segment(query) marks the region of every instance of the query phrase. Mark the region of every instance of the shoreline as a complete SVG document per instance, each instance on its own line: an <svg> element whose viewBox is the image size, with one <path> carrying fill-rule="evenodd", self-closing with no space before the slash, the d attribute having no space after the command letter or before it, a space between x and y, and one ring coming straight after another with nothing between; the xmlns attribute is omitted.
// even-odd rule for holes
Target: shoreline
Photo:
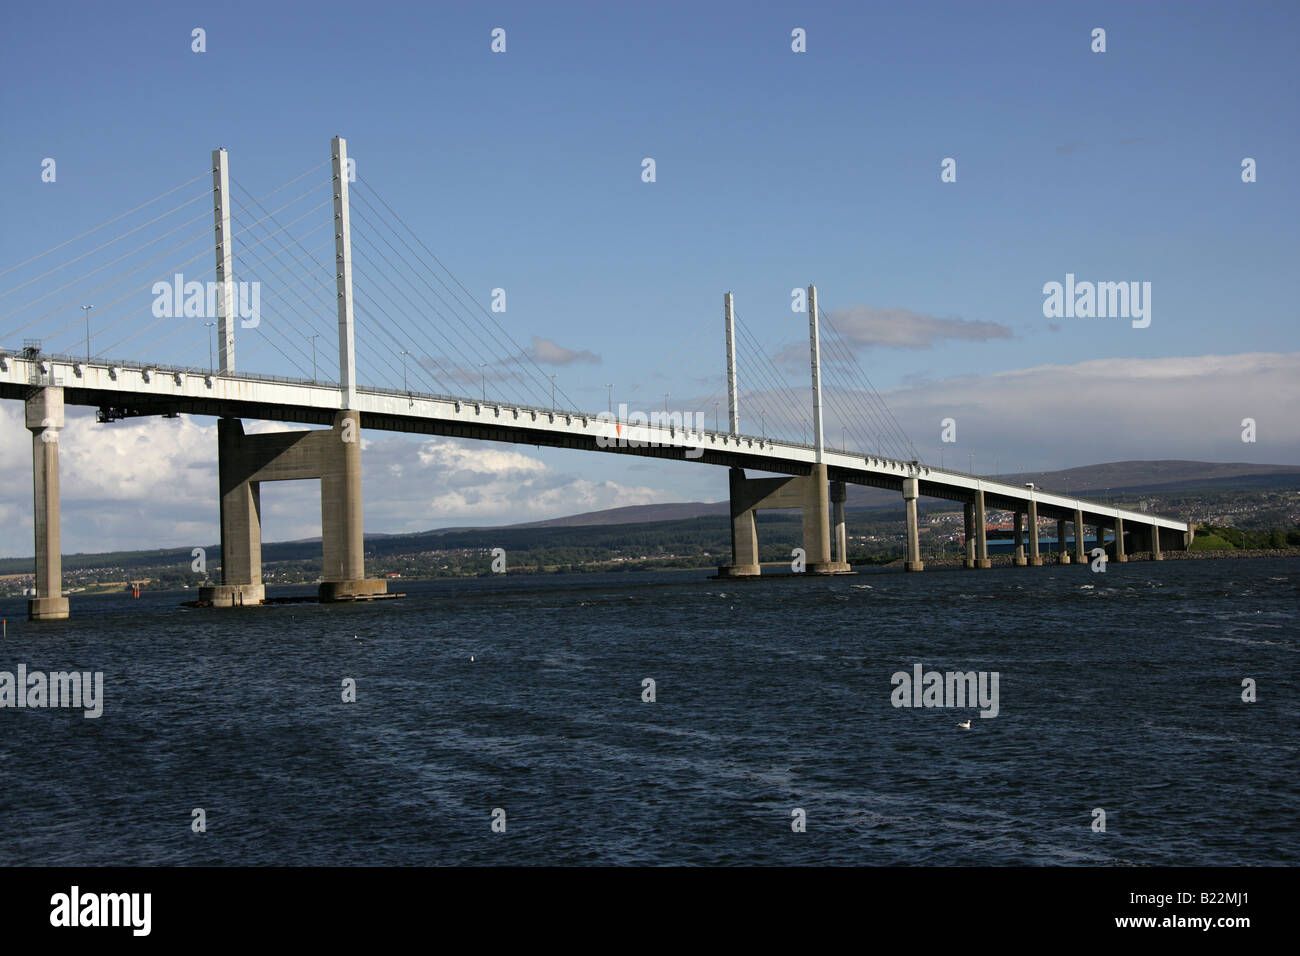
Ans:
<svg viewBox="0 0 1300 956"><path fill-rule="evenodd" d="M1300 549L1233 549L1223 550L1162 551L1164 561L1233 558L1300 558ZM965 559L956 555L923 560L926 568L963 567ZM1014 567L1013 555L990 555L991 567ZM1127 555L1129 563L1152 561L1151 552L1132 552ZM1061 566L1056 553L1042 554L1043 566ZM879 567L900 568L904 567L904 558L899 558ZM1084 564L1088 564L1090 560L1085 558ZM1077 566L1073 560L1070 566ZM1107 563L1115 563L1112 558Z"/></svg>

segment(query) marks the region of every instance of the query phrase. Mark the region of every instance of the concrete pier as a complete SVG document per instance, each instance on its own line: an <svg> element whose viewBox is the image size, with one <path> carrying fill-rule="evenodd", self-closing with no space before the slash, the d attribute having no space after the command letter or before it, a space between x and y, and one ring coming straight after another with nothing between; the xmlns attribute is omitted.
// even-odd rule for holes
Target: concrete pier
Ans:
<svg viewBox="0 0 1300 956"><path fill-rule="evenodd" d="M1040 553L1039 528L1037 506L1037 502L1031 498L1028 504L1028 518L1030 547L1029 564L1033 566L1042 566L1042 559Z"/></svg>
<svg viewBox="0 0 1300 956"><path fill-rule="evenodd" d="M976 537L976 544L975 567L979 569L987 569L991 567L991 562L988 556L987 543L987 534L984 493L982 489L976 489L974 503L974 517Z"/></svg>
<svg viewBox="0 0 1300 956"><path fill-rule="evenodd" d="M260 485L262 481L319 479L321 496L323 572L318 594L322 602L366 600L387 594L386 580L365 578L363 540L360 451L360 414L353 409L336 412L333 429L246 435L239 419L225 418L218 423L221 508L222 584L200 589L200 600L221 607L257 605L265 599L261 562Z"/></svg>
<svg viewBox="0 0 1300 956"><path fill-rule="evenodd" d="M1159 561L1163 560L1163 555L1161 549L1160 534L1160 530L1159 526L1153 523L1150 527L1151 547L1152 560Z"/></svg>
<svg viewBox="0 0 1300 956"><path fill-rule="evenodd" d="M1022 567L1027 566L1027 561L1025 556L1024 545L1023 513L1016 509L1014 517L1015 548L1013 562L1014 566Z"/></svg>
<svg viewBox="0 0 1300 956"><path fill-rule="evenodd" d="M729 475L732 528L732 563L718 568L718 577L753 577L761 575L754 513L762 509L800 508L802 515L802 545L805 555L805 573L832 574L849 572L852 568L844 561L835 559L831 552L830 501L827 466L813 464L810 475L766 478L746 478L743 469L731 468Z"/></svg>
<svg viewBox="0 0 1300 956"><path fill-rule="evenodd" d="M42 387L31 392L25 401L25 425L32 433L34 502L33 518L35 545L36 596L28 600L28 618L34 621L65 619L69 617L69 600L62 595L61 564L59 458L58 432L64 427L64 397L62 387Z"/></svg>
<svg viewBox="0 0 1300 956"><path fill-rule="evenodd" d="M1076 508L1074 512L1074 518L1073 522L1074 532L1074 562L1081 564L1086 563L1086 546L1084 532L1083 518L1081 509Z"/></svg>
<svg viewBox="0 0 1300 956"><path fill-rule="evenodd" d="M847 540L844 508L847 496L847 490L845 482L832 482L830 488L830 495L832 507L832 535L834 546L834 555L833 560L838 563L847 565Z"/></svg>
<svg viewBox="0 0 1300 956"><path fill-rule="evenodd" d="M1128 560L1125 547L1124 536L1124 526L1122 517L1117 516L1115 525L1114 550L1113 560L1119 563L1124 563Z"/></svg>
<svg viewBox="0 0 1300 956"><path fill-rule="evenodd" d="M964 531L963 547L964 553L964 568L969 569L975 568L974 517L974 504L968 502L963 505Z"/></svg>
<svg viewBox="0 0 1300 956"><path fill-rule="evenodd" d="M1057 524L1057 550L1059 563L1063 565L1067 565L1071 563L1071 555L1067 549L1066 526L1066 521L1063 519L1058 519Z"/></svg>
<svg viewBox="0 0 1300 956"><path fill-rule="evenodd" d="M924 565L920 558L919 541L919 533L917 515L918 479L911 477L903 480L903 495L905 500L906 522L907 556L904 567L908 571L920 571L924 569Z"/></svg>

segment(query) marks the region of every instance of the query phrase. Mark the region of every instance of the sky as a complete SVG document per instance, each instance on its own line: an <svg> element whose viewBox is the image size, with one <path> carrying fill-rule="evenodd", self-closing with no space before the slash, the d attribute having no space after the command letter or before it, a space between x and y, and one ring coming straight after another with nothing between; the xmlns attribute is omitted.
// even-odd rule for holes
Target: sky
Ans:
<svg viewBox="0 0 1300 956"><path fill-rule="evenodd" d="M356 293L376 321L358 329L361 383L400 387L403 363L415 389L549 401L591 411L614 405L726 416L722 293L733 291L744 341L739 369L742 430L800 439L807 414L807 315L792 311L792 290L812 283L859 372L827 361L828 444L868 447L879 431L851 387L870 381L922 459L984 474L1163 458L1300 464L1300 346L1295 289L1300 193L1287 163L1297 154L1296 4L847 3L569 4L273 3L5 5L0 21L0 349L40 336L47 352L84 350L88 302L94 354L206 368L210 340L200 318L153 318L141 277L104 289L99 282L145 259L114 256L189 219L148 254L197 231L198 238L139 271L212 273L208 176L214 147L227 148L237 203L281 190L236 214L237 277L262 283L264 326L236 334L240 370L310 378L312 340L321 369L336 365L330 237L329 140L341 134L356 162ZM368 433L363 448L367 532L510 523L623 505L725 498L723 469L532 447ZM218 540L214 419L94 421L93 410L74 409L61 439L65 552L182 546ZM30 441L19 402L0 403L0 555L31 554ZM1046 284L1133 281L1149 296L1149 318L1045 315ZM266 541L319 534L317 496L290 484L262 489ZM293 287L266 252L282 243L304 255L318 284ZM475 301L464 316L430 312L438 274ZM152 205L81 240L81 233L187 182ZM505 290L505 312L489 312L495 289Z"/></svg>

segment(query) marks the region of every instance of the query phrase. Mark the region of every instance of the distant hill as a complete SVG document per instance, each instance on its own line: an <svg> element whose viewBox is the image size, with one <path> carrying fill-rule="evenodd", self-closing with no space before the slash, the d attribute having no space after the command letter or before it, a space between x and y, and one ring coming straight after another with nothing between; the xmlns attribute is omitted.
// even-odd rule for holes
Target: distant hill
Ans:
<svg viewBox="0 0 1300 956"><path fill-rule="evenodd" d="M1031 481L1044 489L1088 497L1089 493L1146 492L1203 489L1300 487L1300 466L1161 460L1113 462L1048 472L1030 472L985 476L991 479L1020 485ZM507 526L513 528L564 527L680 520L729 513L728 501L641 505L590 512L542 521ZM846 506L860 508L884 507L898 503L899 494L880 489L849 485Z"/></svg>

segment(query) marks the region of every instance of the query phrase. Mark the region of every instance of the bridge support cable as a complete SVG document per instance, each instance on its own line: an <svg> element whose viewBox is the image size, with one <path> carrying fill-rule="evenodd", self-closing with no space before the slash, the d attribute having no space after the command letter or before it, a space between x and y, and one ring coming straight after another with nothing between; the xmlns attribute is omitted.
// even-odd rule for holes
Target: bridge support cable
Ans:
<svg viewBox="0 0 1300 956"><path fill-rule="evenodd" d="M522 388L523 404L544 407L550 395L545 386L510 366L511 359L518 360L509 351L504 355L494 353L486 338L478 335L462 313L467 309L435 272L434 276L456 304L451 303L429 283L422 270L413 265L388 239L386 235L360 210L364 205L377 220L381 213L358 192L357 218L402 262L399 269L377 244L371 247L374 254L380 258L396 278L390 285L399 292L404 284L422 301L422 309L437 316L443 322L435 325L449 343L454 343L447 331L455 331L460 340L477 357L473 364L504 369L512 378L498 380L498 385L509 379ZM464 333L456 330L443 310L432 304L419 290L410 278L417 275L432 295L464 327ZM402 297L415 308L417 315L421 312L421 307L415 305L403 291ZM391 225L385 224L400 241L404 242ZM425 323L415 319L416 327L423 331ZM465 354L458 345L455 350L464 358ZM412 256L417 256L409 245L404 243ZM522 351L516 344L510 343L514 349ZM470 319L478 320L469 312ZM426 338L433 342L426 332Z"/></svg>
<svg viewBox="0 0 1300 956"><path fill-rule="evenodd" d="M101 307L101 313L146 289L151 289L157 283L173 278L174 268L164 273L157 274L140 285L124 293ZM192 238L155 256L121 275L120 278L133 274L145 266L177 250L193 243ZM97 334L101 334L108 329L117 327L127 320L147 309L152 309L150 304L131 311L115 322L98 328ZM209 242L200 252L181 263L182 267L212 254L215 246ZM75 327L79 327L83 320L79 317L55 332L51 337L56 338ZM100 349L95 355L102 355L104 350Z"/></svg>
<svg viewBox="0 0 1300 956"><path fill-rule="evenodd" d="M158 216L82 254L0 293L0 298L4 298L31 284L48 277L93 254L100 251L196 202L208 198L209 193L205 191ZM99 266L32 300L22 308L26 308L77 283L125 259L184 227L207 217L210 213L206 210L168 231L141 244L112 260ZM10 313L0 317L0 322L9 317Z"/></svg>
<svg viewBox="0 0 1300 956"><path fill-rule="evenodd" d="M392 208L374 188L364 181L360 180L365 189L391 216L419 247L451 280L470 302L469 306L449 287L423 257L407 242L400 232L394 231L400 241L425 267L428 273L434 277L504 352L505 360L513 363L541 393L544 399L548 394L547 387L553 382L527 351L512 338L496 319L465 287L460 281ZM563 389L556 386L558 394L573 411L578 411L577 404ZM532 366L533 372L529 372L524 360ZM487 319L486 323L479 318L480 314ZM382 219L383 214L373 207Z"/></svg>
<svg viewBox="0 0 1300 956"><path fill-rule="evenodd" d="M308 252L302 245L302 239L333 223L324 221L302 237L288 236L303 254L292 258L292 263L299 268L300 276L297 281L302 281L305 288L316 296L322 317L337 310L336 300L326 289L326 285L332 285L336 278L332 267L323 259L316 258L320 253L334 242L333 236L324 244ZM294 306L295 314L303 318L310 334L296 332L307 339L323 338L328 342L335 342L333 353L327 347L323 357L328 361L332 355L336 366L337 360L336 327L326 320L310 318L316 311L308 301L308 296L297 296L295 301L304 305L308 311L308 316ZM359 348L356 354L357 362L364 362L367 371L374 371L383 367L383 360L377 361L368 354L363 355ZM312 271L303 264L304 260L308 260L322 272L319 277L313 276ZM283 241L279 241L282 253L288 257L292 252ZM319 363L314 361L312 381L318 380ZM245 208L255 204L265 212L259 200L250 197L250 202ZM274 225L281 225L273 213L263 218L269 218ZM367 353L374 351L364 342L356 344L365 344ZM254 354L263 346L257 346L250 354ZM304 347L302 351L305 357L306 351Z"/></svg>
<svg viewBox="0 0 1300 956"><path fill-rule="evenodd" d="M454 308L429 283L423 272L412 268L411 274L420 274L427 288L463 322L462 312L473 320L501 352L501 364L510 369L516 380L526 385L526 391L540 395L540 404L544 406L547 399L547 386L551 384L550 378L469 291L372 187L363 181L365 189L384 209L379 209L362 194L362 200L375 217L383 222L408 251L438 283L458 307ZM428 261L402 235L403 230L455 285L464 295L464 300L443 279ZM574 411L576 404L560 387L557 392ZM521 358L527 358L535 371L531 374ZM491 327L480 319L475 309L489 320ZM385 209L396 222L396 226L384 213ZM466 329L474 336L472 329L465 323Z"/></svg>
<svg viewBox="0 0 1300 956"><path fill-rule="evenodd" d="M362 267L362 260L369 261L354 241L354 271L367 281L358 286L356 292L358 299L358 318L363 321L368 333L372 327L377 328L392 344L388 347L393 357L388 366L389 370L394 369L393 360L401 364L403 351L413 354L410 349L402 349L403 345L414 345L403 324L386 309L378 297L386 288L383 283L372 280L367 269ZM448 373L436 356L431 353L416 361L416 370L424 379L435 384L434 392L449 395L456 394L455 375ZM380 339L369 334L362 337L368 348L377 350L378 346L370 346L370 338ZM380 314L402 334L396 333L380 321ZM381 375L375 381L383 380Z"/></svg>
<svg viewBox="0 0 1300 956"><path fill-rule="evenodd" d="M497 386L502 386L508 381L512 382L511 389L522 386L522 391L511 396L511 400L521 404L543 406L547 400L545 388L521 376L517 370L509 366L509 356L496 355L490 347L480 352L480 343L486 344L486 339L476 333L463 314L464 306L440 277L434 275L456 304L450 302L432 286L418 269L388 240L383 231L368 218L361 216L362 220L401 262L401 268L394 264L377 244L372 249L398 279L390 284L415 311L414 323L432 345L434 340L425 330L425 324L432 324L466 364L467 373L475 367L504 367L511 377L498 379ZM464 334L458 331L443 310L434 305L422 294L411 280L411 275L418 275L435 298L464 328ZM360 201L378 221L382 222L381 213L359 193ZM418 316L430 312L437 316L442 323L421 322ZM460 343L474 352L474 358L470 359L449 333L456 332ZM421 302L418 306L402 289L403 282ZM386 227L401 241L392 224L384 223ZM407 244L408 252L416 255ZM397 307L390 295L390 303Z"/></svg>
<svg viewBox="0 0 1300 956"><path fill-rule="evenodd" d="M322 310L322 315L336 310L337 304L322 285L315 281L311 272L302 262L309 259L322 273L320 278L331 283L335 280L334 270L325 262L315 257L333 241L333 237L324 245L308 253L304 248L302 255L292 257L292 265L298 267L301 282L305 277L304 286L315 295ZM392 367L392 361L400 359L400 349L392 351L391 357L384 356L382 351L372 344L367 335L354 339L355 358L358 365L377 382L383 380L382 369ZM297 333L308 339L321 338L331 342L335 330L327 323L323 326L312 320L289 302L284 295L280 300L291 306L296 315L303 318L311 334ZM305 306L310 314L315 311L306 296L296 296L295 301ZM280 251L274 255L292 256L292 251L280 240ZM272 214L267 214L264 218L279 226L279 220ZM256 205L265 211L259 200L250 197L249 206ZM303 248L300 238L290 235L291 239L299 249ZM358 309L357 324L363 323L362 310ZM329 223L323 223L306 235L312 234ZM313 373L313 381L318 377L318 362ZM364 291L364 287L354 290L354 296ZM356 245L354 233L352 246L355 253ZM325 358L329 359L331 353L326 349ZM332 354L337 362L337 349ZM317 330L324 327L324 334ZM241 185L241 191L248 193Z"/></svg>
<svg viewBox="0 0 1300 956"><path fill-rule="evenodd" d="M773 398L785 403L787 411L793 414L793 420L803 433L802 437L811 438L812 424L809 415L805 410L809 406L787 382L783 374L762 348L744 324L737 317L736 326L740 346L745 350L741 355L750 361L743 363L748 376L756 376L763 387L771 392Z"/></svg>
<svg viewBox="0 0 1300 956"><path fill-rule="evenodd" d="M443 364L438 361L438 354L452 360L453 366L464 363L466 385L473 380L474 369L484 366L493 367L499 363L498 357L475 349L473 340L461 336L454 339L448 332L449 325L440 310L426 302L422 305L412 301L403 286L408 286L418 297L419 293L409 281L403 281L402 274L377 248L372 248L368 239L358 240L360 233L353 235L359 263L364 263L370 288L369 297L376 302L382 294L391 310L386 313L408 338L407 347L418 346L417 336L391 314L395 312L406 317L421 336L429 357L441 369ZM539 404L535 396L530 397L526 391L523 402L516 395L511 401L527 405ZM429 331L430 326L440 335L447 345L440 345ZM439 323L428 322L427 316L430 311L445 321ZM376 259L382 260L390 272L385 273L384 268ZM448 346L456 354L454 359L448 353ZM422 311L426 317L424 321L419 318ZM473 354L468 354L462 345L466 346ZM370 274L369 269L375 270L375 277ZM364 216L358 218L364 223Z"/></svg>
<svg viewBox="0 0 1300 956"><path fill-rule="evenodd" d="M129 276L209 235L210 229L204 228L186 237L176 244L129 268L119 272L92 288L79 290L74 296L24 324L6 331L5 335L14 335L31 327L44 320L78 306L88 298L116 285ZM35 304L86 279L111 265L142 252L149 246L184 227L200 219L205 219L209 214L205 212L160 236L143 243L117 259L100 266L6 314L0 321L21 313ZM147 283L127 293L132 295L151 284ZM54 337L79 322L74 322L50 337ZM121 302L121 297L113 302Z"/></svg>
<svg viewBox="0 0 1300 956"><path fill-rule="evenodd" d="M745 418L750 424L742 428L742 434L759 435L763 438L785 440L797 444L807 444L811 434L811 424L802 411L805 404L787 395L788 386L774 377L771 371L763 366L758 355L747 345L743 345L739 357L746 369L746 379L752 386L742 393L746 406L755 410Z"/></svg>
<svg viewBox="0 0 1300 956"><path fill-rule="evenodd" d="M900 430L884 417L869 403L863 403L860 386L852 382L835 390L834 403L840 416L850 421L857 415L865 424L869 422L878 440L874 443L851 428L847 428L864 448L876 448L876 454L884 454L887 448L891 457L904 461L911 460L910 442L904 434L899 442ZM839 378L835 373L842 369L847 375L856 365L851 353L832 324L826 318L823 310L823 325L827 333L822 339L827 347L827 361L823 366L829 377ZM852 414L844 416L843 408L847 404ZM886 434L890 440L885 442Z"/></svg>
<svg viewBox="0 0 1300 956"><path fill-rule="evenodd" d="M835 412L844 430L851 435L863 451L900 460L910 460L908 445L899 445L892 431L871 406L865 405L856 393L858 389L851 385L841 385L836 366L844 361L836 356L833 338L827 337L823 339L830 347L823 367L830 385L827 391L827 401ZM859 426L871 429L865 434L858 431Z"/></svg>
<svg viewBox="0 0 1300 956"><path fill-rule="evenodd" d="M70 244L78 241L113 223L117 222L178 191L194 183L207 178L211 174L206 171L126 211L115 216L84 232L14 265L0 271L0 277L30 264ZM208 195L206 190L200 197Z"/></svg>
<svg viewBox="0 0 1300 956"><path fill-rule="evenodd" d="M911 441L880 395L859 363L853 357L846 340L830 320L823 310L822 314L826 325L846 359L846 367L850 375L858 379L865 388L868 400L873 401L880 410L882 417L891 427L892 432L907 448L911 449ZM907 460L913 457L909 455Z"/></svg>
<svg viewBox="0 0 1300 956"><path fill-rule="evenodd" d="M801 430L805 433L799 442L812 446L814 426L811 411L811 400L805 397L805 388L790 385L785 374L771 357L770 342L768 347L763 347L746 325L737 319L736 329L746 344L753 360L752 364L761 377L774 384L775 389L781 393L796 416ZM799 343L798 347L801 352L808 346Z"/></svg>

